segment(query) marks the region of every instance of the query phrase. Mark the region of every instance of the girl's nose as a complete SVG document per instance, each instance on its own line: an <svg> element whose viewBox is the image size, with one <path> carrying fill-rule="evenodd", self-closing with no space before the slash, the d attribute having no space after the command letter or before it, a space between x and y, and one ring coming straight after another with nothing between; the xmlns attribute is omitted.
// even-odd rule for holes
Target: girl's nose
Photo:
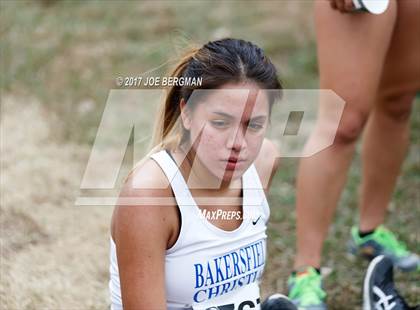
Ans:
<svg viewBox="0 0 420 310"><path fill-rule="evenodd" d="M227 148L238 152L245 147L246 147L245 130L247 129L243 128L235 128L229 136L227 143Z"/></svg>

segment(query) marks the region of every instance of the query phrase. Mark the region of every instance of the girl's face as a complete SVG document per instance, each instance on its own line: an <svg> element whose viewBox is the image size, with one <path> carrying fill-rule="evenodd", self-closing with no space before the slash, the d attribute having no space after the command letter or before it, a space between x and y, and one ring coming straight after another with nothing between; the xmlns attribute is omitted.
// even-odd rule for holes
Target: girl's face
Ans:
<svg viewBox="0 0 420 310"><path fill-rule="evenodd" d="M211 174L222 181L229 182L240 177L255 160L259 152L267 129L269 118L269 106L267 94L255 84L250 82L229 83L215 90L199 90L207 93L199 99L192 110L186 105L182 106L182 121L185 128L190 131L191 144L195 151L196 155L195 159L199 159L200 165L205 167ZM194 98L193 94L190 100Z"/></svg>

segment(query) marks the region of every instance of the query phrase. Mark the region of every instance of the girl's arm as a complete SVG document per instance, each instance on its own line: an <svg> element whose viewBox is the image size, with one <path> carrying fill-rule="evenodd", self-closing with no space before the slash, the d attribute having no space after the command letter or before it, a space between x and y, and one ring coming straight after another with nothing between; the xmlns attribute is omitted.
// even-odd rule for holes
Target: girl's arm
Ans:
<svg viewBox="0 0 420 310"><path fill-rule="evenodd" d="M123 205L124 198L138 198L163 197L172 198L170 189L162 189L163 173L158 166L150 161L145 166L140 168L126 181L121 192L119 202L114 211L112 222L112 233L116 246L121 289L121 295L124 309L166 309L164 268L165 254L173 232L171 206L145 204L138 202L128 205ZM132 189L134 184L143 189Z"/></svg>

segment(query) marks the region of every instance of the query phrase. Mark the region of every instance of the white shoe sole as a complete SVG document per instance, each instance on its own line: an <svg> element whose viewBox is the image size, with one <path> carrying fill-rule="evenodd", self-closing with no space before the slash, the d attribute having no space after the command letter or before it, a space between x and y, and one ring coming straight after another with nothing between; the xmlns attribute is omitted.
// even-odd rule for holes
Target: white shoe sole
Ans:
<svg viewBox="0 0 420 310"><path fill-rule="evenodd" d="M371 307L371 297L369 293L370 282L372 275L372 274L376 266L382 261L385 256L381 255L376 257L370 262L364 279L363 296L363 310L376 310Z"/></svg>

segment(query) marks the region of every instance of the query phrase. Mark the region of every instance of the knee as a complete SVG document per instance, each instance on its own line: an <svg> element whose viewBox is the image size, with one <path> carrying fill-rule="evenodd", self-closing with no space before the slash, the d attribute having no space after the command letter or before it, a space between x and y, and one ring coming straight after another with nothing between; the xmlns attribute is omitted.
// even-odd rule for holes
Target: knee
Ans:
<svg viewBox="0 0 420 310"><path fill-rule="evenodd" d="M401 123L408 122L410 117L412 108L412 103L414 99L414 94L403 94L405 95L389 96L385 97L381 100L379 106L378 104L377 110L386 117L393 121L398 122L403 122Z"/></svg>
<svg viewBox="0 0 420 310"><path fill-rule="evenodd" d="M351 144L355 143L361 134L368 117L368 114L360 111L354 111L345 111L344 112L339 124L334 141L334 144Z"/></svg>

